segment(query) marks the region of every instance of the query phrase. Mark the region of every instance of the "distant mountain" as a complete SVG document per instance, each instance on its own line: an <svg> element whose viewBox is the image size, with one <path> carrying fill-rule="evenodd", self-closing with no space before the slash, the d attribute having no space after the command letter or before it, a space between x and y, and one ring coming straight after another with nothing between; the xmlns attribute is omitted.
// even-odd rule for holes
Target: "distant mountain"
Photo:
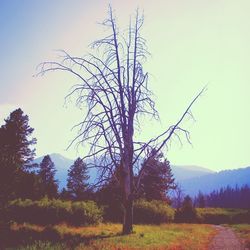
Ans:
<svg viewBox="0 0 250 250"><path fill-rule="evenodd" d="M219 188L229 186L233 187L236 185L241 186L245 184L250 185L250 167L233 170L227 170L219 172L218 173L206 168L195 166L183 166L171 165L172 171L176 180L181 186L185 193L195 197L199 190L204 193L208 193ZM66 187L68 170L72 164L73 165L74 161L63 156L62 155L53 153L49 155L57 168L56 177L59 181L59 186L60 190L64 187ZM90 176L89 182L94 183L96 176L96 170L91 169L89 174ZM33 162L39 164L42 160L44 156L37 158Z"/></svg>
<svg viewBox="0 0 250 250"><path fill-rule="evenodd" d="M214 172L208 169L196 166L178 166L174 165L172 166L171 166L173 174L176 179L177 182L195 177L199 177L212 173ZM50 156L55 165L57 171L56 174L56 179L59 180L59 188L61 189L66 186L68 169L69 169L71 165L73 165L74 161L56 153L51 153ZM93 183L97 175L95 170L91 168L90 174L89 172L90 177L89 182ZM37 158L33 162L39 164L42 160L44 156Z"/></svg>
<svg viewBox="0 0 250 250"><path fill-rule="evenodd" d="M221 188L228 186L235 187L237 184L239 188L240 187L246 184L250 185L250 167L245 167L247 168L241 168L233 170L227 170L221 171L217 173L208 174L204 176L196 177L187 179L183 179L179 182L185 194L190 194L188 195L195 196L198 192L199 190L205 194L207 194L213 191L214 190L218 190Z"/></svg>
<svg viewBox="0 0 250 250"><path fill-rule="evenodd" d="M184 166L184 165L182 166L172 165L171 168L175 178L177 182L179 182L183 180L190 179L196 177L200 177L208 174L215 173L215 172L209 169L197 166L190 165Z"/></svg>
<svg viewBox="0 0 250 250"><path fill-rule="evenodd" d="M56 153L51 153L50 156L55 165L56 171L57 169L55 176L56 178L59 182L59 189L62 190L62 188L66 187L67 183L67 179L68 169L73 165L74 161L74 160L69 159L61 155ZM96 171L93 169L91 169L89 174L90 178L88 182L93 183L96 177ZM36 158L34 161L34 163L40 164L43 159L44 156L43 156Z"/></svg>

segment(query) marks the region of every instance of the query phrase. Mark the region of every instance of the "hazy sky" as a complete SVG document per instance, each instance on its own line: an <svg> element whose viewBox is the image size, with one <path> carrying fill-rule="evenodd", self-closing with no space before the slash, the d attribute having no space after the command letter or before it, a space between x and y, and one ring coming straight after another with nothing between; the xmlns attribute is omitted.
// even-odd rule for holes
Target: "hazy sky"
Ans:
<svg viewBox="0 0 250 250"><path fill-rule="evenodd" d="M30 125L35 128L34 136L39 140L36 147L38 156L49 153L57 152L71 158L76 158L77 154L74 148L65 150L71 140L76 135L76 131L71 131L71 127L82 119L85 110L78 110L73 103L64 105L64 98L75 81L68 76L59 72L41 77L32 77L36 72L36 67L41 61L57 59L56 49L64 49L75 55L85 55L90 49L88 44L106 33L99 24L107 15L108 2L111 2L120 25L125 28L130 16L137 7L144 11L145 19L143 34L148 42L148 48L152 55L145 66L151 75L149 84L155 95L156 104L161 118L161 123L150 121L143 124L142 137L146 139L162 131L170 125L176 122L187 105L202 87L208 83L208 90L194 106L193 113L197 122L187 121L182 125L191 132L192 146L184 142L182 147L175 141L166 154L172 164L193 164L217 170L242 167L250 165L250 63L250 0L184 0L126 1L118 0L114 1L96 0L89 1L81 0L42 0L38 1L26 0L0 0L0 125L13 109L21 107L30 118Z"/></svg>

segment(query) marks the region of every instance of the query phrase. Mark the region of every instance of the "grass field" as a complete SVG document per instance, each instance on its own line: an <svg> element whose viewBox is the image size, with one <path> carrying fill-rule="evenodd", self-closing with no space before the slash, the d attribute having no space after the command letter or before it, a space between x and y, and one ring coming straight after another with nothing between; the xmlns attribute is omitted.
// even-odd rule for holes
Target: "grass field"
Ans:
<svg viewBox="0 0 250 250"><path fill-rule="evenodd" d="M206 249L210 240L215 235L215 230L209 225L187 224L166 224L155 226L157 225L135 225L133 234L126 236L122 236L120 233L122 228L120 224L102 224L97 226L77 227L72 227L65 225L67 224L56 225L52 227L45 227L28 224L13 224L11 228L13 235L9 237L18 237L23 240L6 249L34 250L39 249L47 250L48 249L63 249L110 250L121 249L119 250L148 249L153 249L157 250L168 249L199 250Z"/></svg>
<svg viewBox="0 0 250 250"><path fill-rule="evenodd" d="M205 214L222 215L235 216L233 215L244 214L248 212L248 210L247 209L243 209L227 208L212 208L208 207L210 208L196 208L198 215L201 214L201 215Z"/></svg>
<svg viewBox="0 0 250 250"><path fill-rule="evenodd" d="M230 225L231 228L238 234L240 238L242 238L245 242L246 247L250 248L250 224L237 224L233 225Z"/></svg>

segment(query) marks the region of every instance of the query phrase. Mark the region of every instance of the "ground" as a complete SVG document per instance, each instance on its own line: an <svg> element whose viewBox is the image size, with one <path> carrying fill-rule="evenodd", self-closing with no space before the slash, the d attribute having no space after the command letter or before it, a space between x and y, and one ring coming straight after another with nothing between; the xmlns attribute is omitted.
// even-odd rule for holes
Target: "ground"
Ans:
<svg viewBox="0 0 250 250"><path fill-rule="evenodd" d="M250 224L233 224L235 225L230 225L230 229L231 227L234 231L243 242L245 246L245 249L250 249Z"/></svg>
<svg viewBox="0 0 250 250"><path fill-rule="evenodd" d="M6 235L5 239L9 239L3 249L36 250L36 249L51 250L71 249L82 250L137 250L141 249L146 250L247 250L250 245L250 224L232 225L227 225L219 226L203 224L173 224L151 225L135 225L133 234L125 236L121 236L122 226L119 224L101 224L96 226L76 227L69 226L65 224L61 224L52 226L41 226L24 223L24 224L13 223L9 235Z"/></svg>
<svg viewBox="0 0 250 250"><path fill-rule="evenodd" d="M223 226L213 226L216 228L217 232L217 233L209 246L209 250L244 250L246 249L243 242L240 240L231 228Z"/></svg>
<svg viewBox="0 0 250 250"><path fill-rule="evenodd" d="M124 250L146 249L163 250L163 249L174 250L180 249L185 250L204 250L208 248L209 243L215 234L216 230L210 225L188 224L174 224L152 225L135 225L133 234L126 236L121 235L122 228L120 224L102 224L97 226L77 227L71 227L64 224L48 227L43 227L35 225L25 224L12 224L12 235L7 236L11 242L8 249L30 250L41 249L45 250L50 249L74 249L78 250L82 249L91 250L113 250L117 249Z"/></svg>

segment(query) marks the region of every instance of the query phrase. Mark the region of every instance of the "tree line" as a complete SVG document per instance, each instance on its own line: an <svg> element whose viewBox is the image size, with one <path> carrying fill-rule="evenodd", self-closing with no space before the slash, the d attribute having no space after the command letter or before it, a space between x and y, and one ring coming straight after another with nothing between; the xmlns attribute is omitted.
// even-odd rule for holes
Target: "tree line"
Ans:
<svg viewBox="0 0 250 250"><path fill-rule="evenodd" d="M235 187L231 187L229 186L222 188L219 190L215 190L210 193L205 195L200 192L198 194L195 198L194 201L195 206L198 207L204 208L204 207L235 208L249 209L250 207L250 186L246 185L239 187L236 185Z"/></svg>
<svg viewBox="0 0 250 250"><path fill-rule="evenodd" d="M94 200L101 204L107 205L116 209L121 206L122 200L122 194L120 182L122 171L118 168L110 180L98 187L93 186L88 183L89 178L87 165L81 158L77 158L72 166L69 165L67 183L67 187L60 192L58 188L58 181L55 177L56 169L54 164L49 155L44 156L40 164L34 164L36 138L32 138L32 132L35 130L29 126L29 119L20 108L10 113L9 117L5 118L5 124L0 127L0 197L1 205L5 204L9 201L19 198L26 199L38 200L45 196L49 198L60 198L66 200ZM168 191L176 187L169 163L160 152L154 158L146 159L141 163L145 171L139 188L135 198L138 199L142 198L149 201L154 200L170 201L168 197ZM111 209L110 213L116 212ZM135 175L135 179L139 177Z"/></svg>

